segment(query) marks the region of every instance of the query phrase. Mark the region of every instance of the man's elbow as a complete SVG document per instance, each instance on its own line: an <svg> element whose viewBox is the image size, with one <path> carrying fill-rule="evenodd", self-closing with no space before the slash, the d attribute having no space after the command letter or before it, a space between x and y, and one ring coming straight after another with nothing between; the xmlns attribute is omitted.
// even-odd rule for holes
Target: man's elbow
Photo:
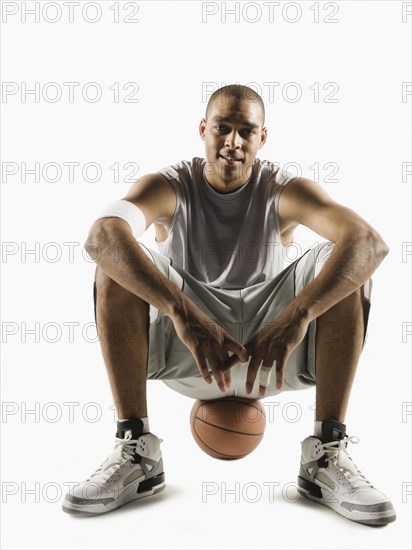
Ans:
<svg viewBox="0 0 412 550"><path fill-rule="evenodd" d="M104 224L102 219L97 219L92 225L89 231L88 235L84 244L84 248L92 260L96 261L100 255L101 248L104 241L104 232L105 234Z"/></svg>
<svg viewBox="0 0 412 550"><path fill-rule="evenodd" d="M389 246L387 244L378 233L372 232L368 235L368 239L369 239L373 248L373 252L375 257L381 261L387 256L390 250Z"/></svg>
<svg viewBox="0 0 412 550"><path fill-rule="evenodd" d="M123 243L134 242L135 240L131 232L129 224L122 219L115 217L106 217L95 220L91 227L87 238L84 244L84 248L93 261L97 261L102 256L102 251L106 248L114 247L121 242Z"/></svg>
<svg viewBox="0 0 412 550"><path fill-rule="evenodd" d="M383 258L387 256L389 254L390 250L389 246L382 239L382 254Z"/></svg>
<svg viewBox="0 0 412 550"><path fill-rule="evenodd" d="M102 251L106 246L110 246L110 243L119 226L119 222L126 223L117 218L100 218L95 220L90 229L86 240L84 244L84 248L93 261L98 260L101 255Z"/></svg>
<svg viewBox="0 0 412 550"><path fill-rule="evenodd" d="M99 218L95 220L90 229L86 242L93 242L101 240L105 240L109 237L115 235L123 234L128 237L131 232L129 224L122 219L115 217L105 217L103 218Z"/></svg>
<svg viewBox="0 0 412 550"><path fill-rule="evenodd" d="M89 243L97 242L97 240L101 240L107 230L106 223L108 218L100 218L95 220L91 227L90 227L88 235L86 240L85 245Z"/></svg>

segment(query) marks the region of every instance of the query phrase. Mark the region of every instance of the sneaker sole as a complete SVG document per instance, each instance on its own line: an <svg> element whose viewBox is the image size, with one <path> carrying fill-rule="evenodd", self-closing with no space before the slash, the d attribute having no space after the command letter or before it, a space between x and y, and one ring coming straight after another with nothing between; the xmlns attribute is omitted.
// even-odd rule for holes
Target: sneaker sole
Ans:
<svg viewBox="0 0 412 550"><path fill-rule="evenodd" d="M349 520L366 525L377 526L381 526L396 521L396 515L392 510L381 512L371 512L366 514L355 510L351 511L344 510L339 506L339 502L332 495L323 496L322 487L300 476L298 478L298 493L307 499L325 505ZM331 498L328 500L328 496Z"/></svg>
<svg viewBox="0 0 412 550"><path fill-rule="evenodd" d="M111 502L106 505L101 503L96 504L91 501L90 504L79 504L71 502L65 498L62 504L62 510L67 513L72 515L88 517L100 515L111 511L127 504L141 499L147 497L152 496L164 490L166 486L164 473L163 473L136 484L134 488L132 483L125 487L122 493L120 493L117 499Z"/></svg>

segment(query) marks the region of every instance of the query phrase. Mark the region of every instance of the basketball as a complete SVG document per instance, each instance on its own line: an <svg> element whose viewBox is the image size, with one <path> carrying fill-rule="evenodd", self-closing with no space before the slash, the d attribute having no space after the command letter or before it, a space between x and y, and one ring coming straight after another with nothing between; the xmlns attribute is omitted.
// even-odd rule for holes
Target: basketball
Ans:
<svg viewBox="0 0 412 550"><path fill-rule="evenodd" d="M253 451L259 444L263 437L266 423L265 411L259 401L245 398L233 397L227 397L208 401L197 400L192 407L190 418L191 432L196 442L204 452L215 458L224 459L236 459L244 457Z"/></svg>

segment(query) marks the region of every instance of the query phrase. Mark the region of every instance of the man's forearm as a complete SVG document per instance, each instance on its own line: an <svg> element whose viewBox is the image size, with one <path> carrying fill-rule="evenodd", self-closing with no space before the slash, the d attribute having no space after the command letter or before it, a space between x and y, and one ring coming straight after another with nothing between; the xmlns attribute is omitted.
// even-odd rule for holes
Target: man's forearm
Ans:
<svg viewBox="0 0 412 550"><path fill-rule="evenodd" d="M302 316L310 321L316 318L361 287L371 276L387 254L389 250L386 244L377 234L368 232L357 234L344 234L338 239L332 252L319 275L302 291L290 305L291 309L295 310L298 316Z"/></svg>
<svg viewBox="0 0 412 550"><path fill-rule="evenodd" d="M177 286L177 285L165 277L147 256L133 236L124 221L119 219L111 219L95 225L90 232L85 247L88 253L102 271L120 285L167 315L171 317L177 312L183 309L182 303L189 300Z"/></svg>

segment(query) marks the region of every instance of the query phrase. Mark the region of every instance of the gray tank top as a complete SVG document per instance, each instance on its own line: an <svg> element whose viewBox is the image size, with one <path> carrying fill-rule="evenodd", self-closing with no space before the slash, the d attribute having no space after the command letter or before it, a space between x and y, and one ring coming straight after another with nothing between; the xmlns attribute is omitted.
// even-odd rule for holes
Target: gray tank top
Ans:
<svg viewBox="0 0 412 550"><path fill-rule="evenodd" d="M213 189L204 178L203 171L206 164L206 159L196 157L189 161L183 161L164 168L158 171L169 180L176 191L177 202L168 237L165 241L156 242L159 252L171 258L172 262L186 270L195 278L213 287L227 289L239 289L263 282L277 275L284 267L282 248L279 238L279 228L278 205L281 191L295 175L280 169L278 165L265 160L256 159L249 181L233 193L222 194Z"/></svg>

